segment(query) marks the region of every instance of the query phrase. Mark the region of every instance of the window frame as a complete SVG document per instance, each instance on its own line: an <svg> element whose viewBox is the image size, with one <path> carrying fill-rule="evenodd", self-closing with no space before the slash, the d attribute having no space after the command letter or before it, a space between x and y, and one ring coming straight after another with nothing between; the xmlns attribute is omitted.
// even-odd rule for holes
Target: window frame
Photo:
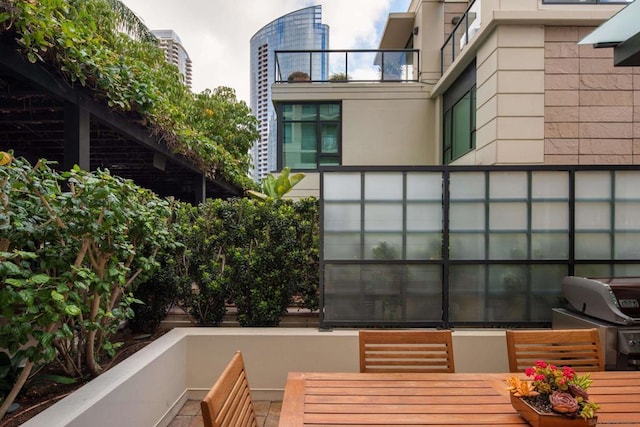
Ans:
<svg viewBox="0 0 640 427"><path fill-rule="evenodd" d="M318 102L308 101L281 102L277 104L277 164L278 169L281 170L285 167L289 167L292 171L317 171L322 166L340 166L342 163L342 101L320 101ZM306 168L294 167L285 163L285 153L284 146L285 126L292 123L298 123L302 124L315 123L315 128L316 164L315 168ZM284 106L297 106L315 106L315 120L284 120ZM322 151L322 133L323 127L328 124L337 126L336 134L337 140L337 147L336 152L326 153ZM336 105L338 108L338 118L335 120L321 119L321 105ZM336 159L336 164L323 164L322 159Z"/></svg>

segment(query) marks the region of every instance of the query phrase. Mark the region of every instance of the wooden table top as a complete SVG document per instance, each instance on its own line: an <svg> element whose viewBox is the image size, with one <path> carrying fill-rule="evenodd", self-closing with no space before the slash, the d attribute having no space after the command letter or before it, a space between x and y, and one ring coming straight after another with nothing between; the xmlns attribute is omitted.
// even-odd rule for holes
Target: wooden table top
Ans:
<svg viewBox="0 0 640 427"><path fill-rule="evenodd" d="M516 412L511 405L505 379L515 374L497 373L412 374L408 373L332 373L290 372L286 383L279 425L283 427L312 426L426 426L521 426L527 424ZM590 373L593 382L589 390L591 400L599 404L598 426L640 427L640 371L607 371Z"/></svg>

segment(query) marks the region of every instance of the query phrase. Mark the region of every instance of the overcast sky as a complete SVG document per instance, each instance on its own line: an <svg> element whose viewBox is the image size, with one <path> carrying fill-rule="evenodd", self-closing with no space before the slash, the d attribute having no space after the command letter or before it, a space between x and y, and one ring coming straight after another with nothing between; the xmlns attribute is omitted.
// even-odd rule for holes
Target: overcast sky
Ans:
<svg viewBox="0 0 640 427"><path fill-rule="evenodd" d="M235 89L238 97L249 104L250 84L250 39L261 28L278 17L304 7L318 4L322 5L322 23L330 25L330 49L376 49L389 12L406 12L411 0L198 0L122 0L126 5L138 15L151 30L171 29L177 33L189 55L193 65L192 88L195 92L220 86L228 86Z"/></svg>

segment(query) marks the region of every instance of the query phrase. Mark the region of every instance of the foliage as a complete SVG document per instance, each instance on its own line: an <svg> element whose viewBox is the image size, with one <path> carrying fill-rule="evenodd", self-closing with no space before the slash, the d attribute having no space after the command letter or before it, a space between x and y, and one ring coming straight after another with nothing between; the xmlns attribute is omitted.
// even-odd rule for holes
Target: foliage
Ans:
<svg viewBox="0 0 640 427"><path fill-rule="evenodd" d="M553 411L565 415L574 417L578 415L586 419L594 417L599 405L589 401L587 390L591 383L588 373L579 377L572 368L566 366L559 368L552 364L539 360L534 366L526 369L525 374L533 381L523 381L516 377L507 378L509 389L515 396L531 399L535 398L534 402L541 399L551 407Z"/></svg>
<svg viewBox="0 0 640 427"><path fill-rule="evenodd" d="M20 351L11 357L7 352L0 352L0 402L2 402L6 394L10 392L24 368L24 358ZM26 391L30 388L46 382L53 382L61 384L71 384L77 382L77 379L59 375L42 373L42 369L46 366L44 364L40 364L33 368L21 390L21 393Z"/></svg>
<svg viewBox="0 0 640 427"><path fill-rule="evenodd" d="M32 167L24 159L13 158L9 164L0 167L0 182L4 190L0 199L0 346L15 355L19 350L27 362L20 378L0 409L1 418L5 405L14 399L35 365L59 359L68 375L79 377L86 371L93 375L101 373L100 356L103 351L112 356L119 345L110 341L121 322L132 317L131 304L136 302L131 293L137 282L145 280L158 265L155 256L160 248L170 245L171 238L167 224L170 208L168 202L126 180L112 176L106 171L86 172L77 168L62 174L55 172L42 160Z"/></svg>
<svg viewBox="0 0 640 427"><path fill-rule="evenodd" d="M261 185L262 194L252 190L248 190L247 193L250 197L261 200L266 200L267 198L276 199L280 199L285 195L290 192L292 188L296 185L305 177L305 173L297 173L290 176L290 167L284 167L277 178L273 174L269 174L262 180Z"/></svg>
<svg viewBox="0 0 640 427"><path fill-rule="evenodd" d="M153 43L133 40L118 29L135 24L115 0L44 0L36 2L11 0L3 3L0 9L0 37L14 37L21 51L30 62L39 63L52 68L66 79L71 86L80 85L91 90L95 97L104 100L114 111L135 116L174 151L183 155L193 162L210 178L221 177L243 189L255 186L246 173L250 164L249 149L258 136L257 121L246 104L237 100L234 91L229 88L220 88L195 95L190 92L177 68L166 62L163 51Z"/></svg>
<svg viewBox="0 0 640 427"><path fill-rule="evenodd" d="M220 323L226 311L225 304L229 301L237 306L238 320L242 326L276 326L289 305L295 303L302 307L318 309L318 241L317 202L312 199L296 202L289 200L269 200L262 202L246 199L208 200L197 208L182 208L179 220L183 225L179 234L186 249L184 260L190 281L183 283L181 298L200 324L215 325Z"/></svg>
<svg viewBox="0 0 640 427"><path fill-rule="evenodd" d="M307 81L311 80L309 74L303 71L295 71L291 73L290 73L287 79L288 82L303 81Z"/></svg>
<svg viewBox="0 0 640 427"><path fill-rule="evenodd" d="M329 81L346 81L350 80L350 77L345 73L341 72L337 72L332 74L331 74L329 78Z"/></svg>

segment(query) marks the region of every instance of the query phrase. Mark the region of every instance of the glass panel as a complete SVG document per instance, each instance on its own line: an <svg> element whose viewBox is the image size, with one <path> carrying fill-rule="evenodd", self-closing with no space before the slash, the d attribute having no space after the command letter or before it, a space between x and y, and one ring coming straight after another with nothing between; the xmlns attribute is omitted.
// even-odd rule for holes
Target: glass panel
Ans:
<svg viewBox="0 0 640 427"><path fill-rule="evenodd" d="M575 173L575 188L576 198L579 199L610 198L611 194L611 176L610 172L602 171L580 171Z"/></svg>
<svg viewBox="0 0 640 427"><path fill-rule="evenodd" d="M361 259L361 253L360 233L343 233L337 234L325 233L323 243L323 259L328 260L352 260Z"/></svg>
<svg viewBox="0 0 640 427"><path fill-rule="evenodd" d="M526 172L491 172L489 176L489 197L492 199L515 198L526 198L528 194L528 182Z"/></svg>
<svg viewBox="0 0 640 427"><path fill-rule="evenodd" d="M532 251L531 256L532 259L568 259L569 251L569 241L568 234L564 233L532 233L531 238Z"/></svg>
<svg viewBox="0 0 640 427"><path fill-rule="evenodd" d="M640 264L617 264L613 266L614 272L612 276L617 277L636 277L640 276Z"/></svg>
<svg viewBox="0 0 640 427"><path fill-rule="evenodd" d="M388 233L384 234L378 233L367 233L364 237L364 258L370 260L398 260L402 258L402 243L403 239L401 234L394 234Z"/></svg>
<svg viewBox="0 0 640 427"><path fill-rule="evenodd" d="M413 321L442 321L442 290L443 288L441 279L442 275L440 266L404 266L406 272L405 279L405 291L404 308L406 313L404 320Z"/></svg>
<svg viewBox="0 0 640 427"><path fill-rule="evenodd" d="M378 173L373 172L365 174L365 199L370 200L402 200L403 196L403 178L401 173Z"/></svg>
<svg viewBox="0 0 640 427"><path fill-rule="evenodd" d="M436 200L440 201L442 198L442 173L407 173L406 178L406 200Z"/></svg>
<svg viewBox="0 0 640 427"><path fill-rule="evenodd" d="M321 149L322 153L338 153L338 124L320 124L321 138Z"/></svg>
<svg viewBox="0 0 640 427"><path fill-rule="evenodd" d="M364 222L366 231L401 231L403 228L402 203L387 204L365 203L365 220Z"/></svg>
<svg viewBox="0 0 640 427"><path fill-rule="evenodd" d="M492 230L527 230L527 205L524 203L490 203L489 210L490 208L489 227Z"/></svg>
<svg viewBox="0 0 640 427"><path fill-rule="evenodd" d="M361 207L359 203L333 203L325 202L324 215L324 231L361 231Z"/></svg>
<svg viewBox="0 0 640 427"><path fill-rule="evenodd" d="M575 224L576 230L609 230L611 227L611 217L610 204L605 202L575 202Z"/></svg>
<svg viewBox="0 0 640 427"><path fill-rule="evenodd" d="M616 199L640 199L640 173L636 171L617 171L615 174L615 195Z"/></svg>
<svg viewBox="0 0 640 427"><path fill-rule="evenodd" d="M451 200L476 199L485 199L485 173L460 173L454 173L450 174L450 196Z"/></svg>
<svg viewBox="0 0 640 427"><path fill-rule="evenodd" d="M313 104L283 104L283 116L284 120L294 120L299 121L303 120L308 121L315 121L317 117L317 105Z"/></svg>
<svg viewBox="0 0 640 427"><path fill-rule="evenodd" d="M413 203L407 206L406 217L407 215L406 226L407 231L442 231L442 206L438 203Z"/></svg>
<svg viewBox="0 0 640 427"><path fill-rule="evenodd" d="M471 105L470 94L466 93L463 97L453 108L453 142L453 159L461 156L470 150L471 146L470 129L471 131Z"/></svg>
<svg viewBox="0 0 640 427"><path fill-rule="evenodd" d="M614 252L615 252L614 259L636 259L640 258L640 233L615 233L614 236L615 245Z"/></svg>
<svg viewBox="0 0 640 427"><path fill-rule="evenodd" d="M324 318L328 321L341 321L358 320L362 318L361 307L361 286L360 273L361 267L358 265L326 265L324 269Z"/></svg>
<svg viewBox="0 0 640 427"><path fill-rule="evenodd" d="M442 235L439 233L407 233L406 238L406 259L415 260L436 260L441 259Z"/></svg>
<svg viewBox="0 0 640 427"><path fill-rule="evenodd" d="M615 202L615 230L640 230L640 202Z"/></svg>
<svg viewBox="0 0 640 427"><path fill-rule="evenodd" d="M452 159L452 145L451 122L451 109L444 113L443 128L443 163L448 164Z"/></svg>
<svg viewBox="0 0 640 427"><path fill-rule="evenodd" d="M404 285L404 277L403 266L395 265L363 265L362 270L364 300L363 304L364 316L362 320L394 321L402 319L402 305L401 290Z"/></svg>
<svg viewBox="0 0 640 427"><path fill-rule="evenodd" d="M283 161L285 166L289 166L293 169L317 169L316 156L316 127L315 123L285 123L283 126Z"/></svg>
<svg viewBox="0 0 640 427"><path fill-rule="evenodd" d="M568 269L566 265L531 265L529 268L531 272L531 313L529 321L551 321L552 312L551 308L562 307L564 304L561 288L562 279L568 274Z"/></svg>
<svg viewBox="0 0 640 427"><path fill-rule="evenodd" d="M489 234L489 259L527 259L527 234Z"/></svg>
<svg viewBox="0 0 640 427"><path fill-rule="evenodd" d="M463 260L464 259L485 259L485 238L484 234L474 234L452 233L450 236L450 255L451 259Z"/></svg>
<svg viewBox="0 0 640 427"><path fill-rule="evenodd" d="M339 158L338 156L329 156L323 155L320 159L319 161L320 165L327 166L336 166L340 165Z"/></svg>
<svg viewBox="0 0 640 427"><path fill-rule="evenodd" d="M361 200L361 175L358 173L328 173L323 175L323 196L325 200Z"/></svg>
<svg viewBox="0 0 640 427"><path fill-rule="evenodd" d="M568 199L569 195L569 177L567 172L543 172L532 172L532 198L537 199Z"/></svg>
<svg viewBox="0 0 640 427"><path fill-rule="evenodd" d="M601 233L576 233L575 240L575 259L611 259L611 238L609 234Z"/></svg>
<svg viewBox="0 0 640 427"><path fill-rule="evenodd" d="M485 315L485 301L486 297L485 286L485 267L477 265L467 266L457 266L453 265L450 269L450 293L449 310L450 320L455 322L468 321L479 321L484 319Z"/></svg>
<svg viewBox="0 0 640 427"><path fill-rule="evenodd" d="M559 202L532 202L532 222L531 226L532 230L568 230L569 224L569 212L567 203Z"/></svg>
<svg viewBox="0 0 640 427"><path fill-rule="evenodd" d="M456 203L450 205L450 230L478 230L485 231L485 211L483 203Z"/></svg>
<svg viewBox="0 0 640 427"><path fill-rule="evenodd" d="M489 267L489 296L487 300L487 306L486 321L520 321L527 320L527 270L526 266L498 265L493 265Z"/></svg>
<svg viewBox="0 0 640 427"><path fill-rule="evenodd" d="M612 277L617 275L612 272L612 266L603 264L594 264L590 263L588 264L579 264L575 266L575 275L581 277Z"/></svg>
<svg viewBox="0 0 640 427"><path fill-rule="evenodd" d="M320 120L340 120L340 104L320 104L319 106Z"/></svg>

